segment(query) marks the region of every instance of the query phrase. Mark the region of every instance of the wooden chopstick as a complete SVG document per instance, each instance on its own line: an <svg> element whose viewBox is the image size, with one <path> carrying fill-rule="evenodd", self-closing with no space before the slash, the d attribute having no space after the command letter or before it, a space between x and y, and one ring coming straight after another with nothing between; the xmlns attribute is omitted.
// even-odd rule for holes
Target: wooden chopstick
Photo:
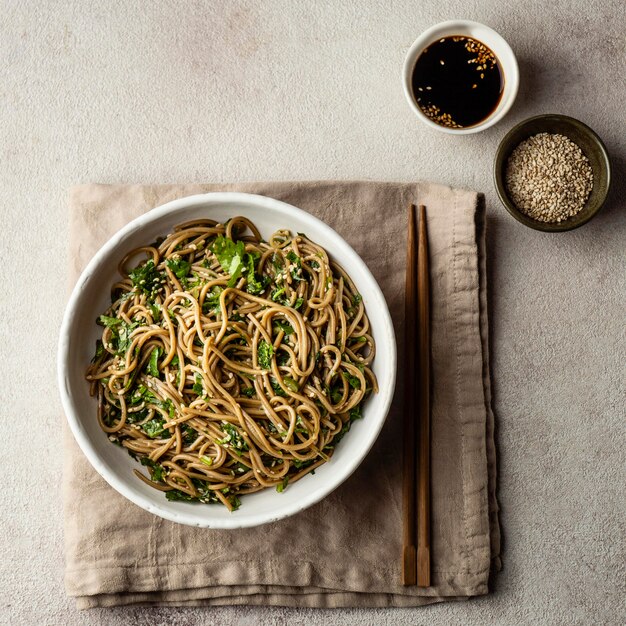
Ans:
<svg viewBox="0 0 626 626"><path fill-rule="evenodd" d="M431 575L430 530L430 367L430 302L429 267L426 210L424 206L420 205L419 212L417 276L418 308L419 381L419 442L417 498L417 586L429 588Z"/></svg>
<svg viewBox="0 0 626 626"><path fill-rule="evenodd" d="M415 206L410 204L408 216L405 303L405 400L403 430L403 534L402 585L415 585L417 572L416 557L416 464L416 431L415 427L416 411L415 377L416 371L416 355L415 346L417 321L416 317L417 307L417 260L415 214Z"/></svg>

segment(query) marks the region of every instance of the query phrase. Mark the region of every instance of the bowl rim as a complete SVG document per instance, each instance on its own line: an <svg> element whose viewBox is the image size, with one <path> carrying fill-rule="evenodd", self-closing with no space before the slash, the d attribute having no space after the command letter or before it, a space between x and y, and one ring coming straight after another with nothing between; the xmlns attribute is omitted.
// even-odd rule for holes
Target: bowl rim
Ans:
<svg viewBox="0 0 626 626"><path fill-rule="evenodd" d="M322 500L348 479L367 456L379 436L387 417L393 400L397 375L397 350L394 326L386 300L379 285L366 264L356 252L334 229L318 218L295 206L268 196L239 192L208 192L175 199L146 212L129 222L110 237L98 250L80 274L67 303L60 328L57 352L57 380L63 409L71 431L81 450L92 466L109 485L126 498L143 509L170 521L203 528L234 529L257 526L276 521L298 513ZM205 520L189 519L186 512L174 512L166 508L158 501L145 496L129 487L124 479L119 479L100 456L84 428L66 379L72 325L79 312L78 305L82 288L111 252L135 231L178 210L201 206L208 201L213 205L226 202L254 203L257 207L275 210L284 215L296 215L305 222L313 223L325 240L341 245L352 263L356 263L365 280L369 283L371 306L379 308L384 326L381 331L385 336L388 370L380 388L383 398L378 417L368 434L359 453L350 458L322 484L294 503L278 503L274 513L249 513L245 518L234 516Z"/></svg>
<svg viewBox="0 0 626 626"><path fill-rule="evenodd" d="M537 115L524 119L511 128L500 141L496 150L493 166L493 175L496 192L501 202L510 215L527 227L543 232L555 233L572 231L587 223L604 207L610 189L611 179L611 166L609 154L603 141L593 129L577 118L557 113L548 113ZM514 134L522 130L532 122L550 120L564 122L580 128L589 135L598 148L602 157L607 179L605 188L597 207L584 218L573 224L568 224L567 220L555 223L549 222L540 222L522 213L514 204L507 194L504 178L505 158L510 152L505 149Z"/></svg>
<svg viewBox="0 0 626 626"><path fill-rule="evenodd" d="M403 90L410 107L420 120L428 126L448 134L461 135L473 134L487 129L499 122L510 110L516 99L519 87L519 67L516 56L508 42L495 30L486 25L475 21L458 19L445 21L435 24L424 31L417 37L407 52L404 60L402 72ZM483 29L487 36L483 42L490 47L493 40L497 41L506 52L513 71L505 76L505 87L501 99L507 91L510 95L509 100L498 112L498 108L481 123L465 128L458 129L445 127L434 122L425 115L415 101L412 90L412 79L413 69L419 55L429 44L428 40L438 31L442 31L439 36L446 32L450 35L462 28L469 28Z"/></svg>

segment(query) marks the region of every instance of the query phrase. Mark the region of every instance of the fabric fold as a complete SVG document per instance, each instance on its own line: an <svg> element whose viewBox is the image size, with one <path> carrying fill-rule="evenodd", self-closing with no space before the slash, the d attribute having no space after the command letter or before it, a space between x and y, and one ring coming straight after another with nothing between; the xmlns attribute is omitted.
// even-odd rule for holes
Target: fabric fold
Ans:
<svg viewBox="0 0 626 626"><path fill-rule="evenodd" d="M182 196L213 191L242 191L271 196L305 209L334 228L363 258L384 291L396 329L399 363L403 358L404 263L406 243L406 213L409 202L427 205L431 279L433 397L432 402L432 516L433 586L427 589L400 585L401 523L401 449L403 380L399 377L393 405L379 439L360 467L342 486L318 504L290 518L261 527L230 531L198 529L175 524L147 513L119 495L91 468L64 423L65 581L68 594L76 598L79 608L136 604L193 606L233 604L321 607L366 606L376 607L415 606L446 600L458 600L487 593L490 572L499 566L500 540L496 494L496 458L489 372L484 203L477 193L425 183L330 182L309 181L203 185L82 185L71 190L70 264L72 285L96 250L125 223L156 206Z"/></svg>

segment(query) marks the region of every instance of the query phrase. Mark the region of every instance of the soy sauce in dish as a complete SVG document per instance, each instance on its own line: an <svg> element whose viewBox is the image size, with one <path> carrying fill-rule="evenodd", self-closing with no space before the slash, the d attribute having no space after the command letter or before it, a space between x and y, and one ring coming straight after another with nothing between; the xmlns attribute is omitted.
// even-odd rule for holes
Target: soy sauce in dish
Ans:
<svg viewBox="0 0 626 626"><path fill-rule="evenodd" d="M450 36L441 39L425 48L417 59L412 76L412 85L414 97L422 112L437 124L451 128L466 128L480 123L489 117L498 105L504 88L504 77L495 54L480 41L466 36Z"/></svg>

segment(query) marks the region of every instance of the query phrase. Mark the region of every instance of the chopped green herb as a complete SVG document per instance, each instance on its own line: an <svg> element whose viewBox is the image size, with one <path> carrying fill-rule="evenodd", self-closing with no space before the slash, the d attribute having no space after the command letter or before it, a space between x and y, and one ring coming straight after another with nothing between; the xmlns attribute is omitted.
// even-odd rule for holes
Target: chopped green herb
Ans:
<svg viewBox="0 0 626 626"><path fill-rule="evenodd" d="M187 425L183 425L182 429L183 441L184 445L191 445L198 437L198 432L191 427Z"/></svg>
<svg viewBox="0 0 626 626"><path fill-rule="evenodd" d="M294 379L290 377L284 377L283 380L284 385L291 391L294 392L298 392L299 388L298 385Z"/></svg>
<svg viewBox="0 0 626 626"><path fill-rule="evenodd" d="M199 458L202 463L210 467L213 463L213 458L211 457L201 456Z"/></svg>
<svg viewBox="0 0 626 626"><path fill-rule="evenodd" d="M258 295L264 292L268 285L270 280L268 276L263 276L259 277L255 272L255 266L259 259L259 254L245 253L244 258L246 269L246 282L247 280L246 290L253 295Z"/></svg>
<svg viewBox="0 0 626 626"><path fill-rule="evenodd" d="M297 459L293 461L293 464L296 469L303 469L315 463L316 459L311 459L303 461L298 459Z"/></svg>
<svg viewBox="0 0 626 626"><path fill-rule="evenodd" d="M287 395L283 389L280 386L277 380L273 377L270 378L270 383L273 390L276 395L282 397L286 397Z"/></svg>
<svg viewBox="0 0 626 626"><path fill-rule="evenodd" d="M353 296L353 305L356 306L362 301L362 297L359 293L355 293Z"/></svg>
<svg viewBox="0 0 626 626"><path fill-rule="evenodd" d="M226 445L231 447L241 455L242 452L248 450L249 446L235 426L227 422L222 424L222 428L225 433L225 437L223 439L216 441L221 445Z"/></svg>
<svg viewBox="0 0 626 626"><path fill-rule="evenodd" d="M158 360L162 351L160 347L155 347L152 351L150 357L147 367L147 370L149 374L155 377L159 377Z"/></svg>
<svg viewBox="0 0 626 626"><path fill-rule="evenodd" d="M283 294L285 293L286 289L285 287L281 287L272 291L271 296L270 296L273 301L282 304L288 304Z"/></svg>
<svg viewBox="0 0 626 626"><path fill-rule="evenodd" d="M358 404L349 411L349 416L351 421L357 420L363 418L361 404Z"/></svg>
<svg viewBox="0 0 626 626"><path fill-rule="evenodd" d="M323 449L325 450L334 448L341 440L350 429L351 427L351 421L349 420L344 423L340 432L335 436L330 444Z"/></svg>
<svg viewBox="0 0 626 626"><path fill-rule="evenodd" d="M195 380L192 388L194 392L195 393L199 396L202 396L204 393L203 380L201 375L200 374L196 374L195 376Z"/></svg>
<svg viewBox="0 0 626 626"><path fill-rule="evenodd" d="M98 319L98 323L103 326L110 328L114 328L123 323L124 323L124 320L120 318L105 316L107 315L100 315Z"/></svg>
<svg viewBox="0 0 626 626"><path fill-rule="evenodd" d="M165 495L168 501L183 501L194 502L198 501L198 498L195 498L179 490L173 489L174 490L167 491Z"/></svg>
<svg viewBox="0 0 626 626"><path fill-rule="evenodd" d="M217 258L224 271L230 275L230 279L227 286L233 287L241 274L244 266L244 260L245 246L243 241L234 242L232 239L220 235L216 239L211 249Z"/></svg>
<svg viewBox="0 0 626 626"><path fill-rule="evenodd" d="M288 484L289 480L289 476L285 475L282 481L282 482L277 485L276 490L277 492L281 493L284 491Z"/></svg>
<svg viewBox="0 0 626 626"><path fill-rule="evenodd" d="M361 385L359 378L350 374L346 372L343 372L343 376L348 382L350 386L356 389L360 389Z"/></svg>
<svg viewBox="0 0 626 626"><path fill-rule="evenodd" d="M253 397L254 396L256 392L254 387L252 386L241 389L241 393L245 396L249 398Z"/></svg>
<svg viewBox="0 0 626 626"><path fill-rule="evenodd" d="M271 369L271 359L274 352L274 347L270 344L264 340L261 340L258 345L257 356L259 365L264 369L268 370Z"/></svg>
<svg viewBox="0 0 626 626"><path fill-rule="evenodd" d="M176 256L171 258L167 259L166 264L167 266L177 278L181 279L186 277L188 275L191 268L191 263L181 257Z"/></svg>
<svg viewBox="0 0 626 626"><path fill-rule="evenodd" d="M301 265L302 266L301 258L296 255L293 251L289 251L286 256L289 261L294 264L290 271L290 275L294 281L299 282L303 280Z"/></svg>
<svg viewBox="0 0 626 626"><path fill-rule="evenodd" d="M274 331L282 330L285 335L291 335L294 331L293 327L287 322L281 319L274 319Z"/></svg>
<svg viewBox="0 0 626 626"><path fill-rule="evenodd" d="M142 293L145 293L151 296L155 295L162 287L163 273L158 271L154 263L153 259L150 259L129 272L129 276L135 289Z"/></svg>
<svg viewBox="0 0 626 626"><path fill-rule="evenodd" d="M207 293L204 301L202 307L203 313L208 313L214 310L218 310L220 307L220 296L224 289L222 286L216 285Z"/></svg>
<svg viewBox="0 0 626 626"><path fill-rule="evenodd" d="M240 462L236 462L233 466L236 472L236 473L241 474L248 472L251 468Z"/></svg>
<svg viewBox="0 0 626 626"><path fill-rule="evenodd" d="M160 321L161 315L161 313L160 308L158 304L150 304L149 307L150 312L154 322L156 322Z"/></svg>
<svg viewBox="0 0 626 626"><path fill-rule="evenodd" d="M152 460L148 457L141 457L141 464L148 467L150 471L151 479L156 482L162 482L166 472L165 468L160 464Z"/></svg>
<svg viewBox="0 0 626 626"><path fill-rule="evenodd" d="M281 257L276 253L274 253L272 257L272 264L274 268L274 269L278 270L282 269L283 265L283 263Z"/></svg>
<svg viewBox="0 0 626 626"><path fill-rule="evenodd" d="M289 353L288 352L284 350L279 348L279 350L276 357L277 363L279 366L286 365L288 364L291 358Z"/></svg>
<svg viewBox="0 0 626 626"><path fill-rule="evenodd" d="M155 418L141 425L142 430L151 438L156 438L165 433L169 437L169 431L164 428L164 420L161 418Z"/></svg>
<svg viewBox="0 0 626 626"><path fill-rule="evenodd" d="M334 385L330 390L330 397L334 405L335 404L336 404L341 401L341 400L343 396L343 387L341 386Z"/></svg>
<svg viewBox="0 0 626 626"><path fill-rule="evenodd" d="M293 307L295 310L299 310L304 302L303 298L301 297L299 297L295 302Z"/></svg>
<svg viewBox="0 0 626 626"><path fill-rule="evenodd" d="M111 329L111 343L113 351L119 355L125 354L132 343L131 336L132 332L140 325L140 322L132 322L130 325L120 318L115 318L102 315L99 318L100 324Z"/></svg>
<svg viewBox="0 0 626 626"><path fill-rule="evenodd" d="M94 362L100 358L104 353L105 352L104 347L104 346L101 340L97 340L96 343L96 348L94 357L91 362Z"/></svg>

